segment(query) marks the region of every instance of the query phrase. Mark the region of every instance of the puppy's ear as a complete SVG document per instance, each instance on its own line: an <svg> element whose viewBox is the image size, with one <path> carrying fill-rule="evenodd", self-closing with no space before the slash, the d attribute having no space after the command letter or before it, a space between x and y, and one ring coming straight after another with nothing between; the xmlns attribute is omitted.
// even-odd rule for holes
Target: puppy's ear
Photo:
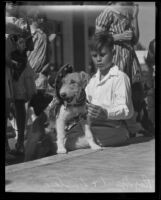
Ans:
<svg viewBox="0 0 161 200"><path fill-rule="evenodd" d="M84 89L86 87L90 79L90 77L86 72L82 71L81 70L80 74L82 86Z"/></svg>

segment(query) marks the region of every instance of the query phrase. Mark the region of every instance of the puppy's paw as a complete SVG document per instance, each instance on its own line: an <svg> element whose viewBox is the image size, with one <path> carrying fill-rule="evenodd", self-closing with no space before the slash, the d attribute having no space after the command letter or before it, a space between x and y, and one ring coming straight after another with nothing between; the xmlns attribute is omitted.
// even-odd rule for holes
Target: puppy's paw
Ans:
<svg viewBox="0 0 161 200"><path fill-rule="evenodd" d="M102 150L104 149L100 146L94 143L94 144L91 145L91 149L94 150Z"/></svg>
<svg viewBox="0 0 161 200"><path fill-rule="evenodd" d="M63 154L67 153L67 150L63 147L57 149L57 154Z"/></svg>

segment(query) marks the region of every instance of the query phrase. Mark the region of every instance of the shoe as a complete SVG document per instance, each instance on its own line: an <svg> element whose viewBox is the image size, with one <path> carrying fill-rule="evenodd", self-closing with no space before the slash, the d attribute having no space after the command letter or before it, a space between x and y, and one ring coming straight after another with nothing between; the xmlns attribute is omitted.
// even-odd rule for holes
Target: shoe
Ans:
<svg viewBox="0 0 161 200"><path fill-rule="evenodd" d="M24 155L24 150L25 152L24 145L22 144L16 143L15 146L15 150L13 150L10 152L14 155Z"/></svg>

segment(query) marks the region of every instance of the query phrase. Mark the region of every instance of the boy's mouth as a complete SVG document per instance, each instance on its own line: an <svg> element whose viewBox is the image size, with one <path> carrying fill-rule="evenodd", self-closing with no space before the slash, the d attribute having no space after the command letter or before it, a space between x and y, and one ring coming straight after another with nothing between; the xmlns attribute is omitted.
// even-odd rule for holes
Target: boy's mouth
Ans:
<svg viewBox="0 0 161 200"><path fill-rule="evenodd" d="M97 64L97 68L103 68L106 67L102 64Z"/></svg>
<svg viewBox="0 0 161 200"><path fill-rule="evenodd" d="M105 65L101 64L97 64L97 67L103 67Z"/></svg>

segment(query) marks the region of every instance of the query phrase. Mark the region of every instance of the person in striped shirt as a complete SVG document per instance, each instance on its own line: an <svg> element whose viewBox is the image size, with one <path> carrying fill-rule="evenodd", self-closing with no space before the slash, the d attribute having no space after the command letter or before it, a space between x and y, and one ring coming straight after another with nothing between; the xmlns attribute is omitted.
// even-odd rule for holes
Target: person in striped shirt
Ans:
<svg viewBox="0 0 161 200"><path fill-rule="evenodd" d="M36 75L35 80L37 89L45 92L48 87L48 78L45 72L49 67L51 63L51 53L53 56L53 49L52 45L54 40L55 40L56 36L54 33L50 34L50 26L47 21L46 16L38 11L37 13L30 13L28 17L34 45L34 49L32 52L30 51L27 52L28 59L29 63L34 71Z"/></svg>

